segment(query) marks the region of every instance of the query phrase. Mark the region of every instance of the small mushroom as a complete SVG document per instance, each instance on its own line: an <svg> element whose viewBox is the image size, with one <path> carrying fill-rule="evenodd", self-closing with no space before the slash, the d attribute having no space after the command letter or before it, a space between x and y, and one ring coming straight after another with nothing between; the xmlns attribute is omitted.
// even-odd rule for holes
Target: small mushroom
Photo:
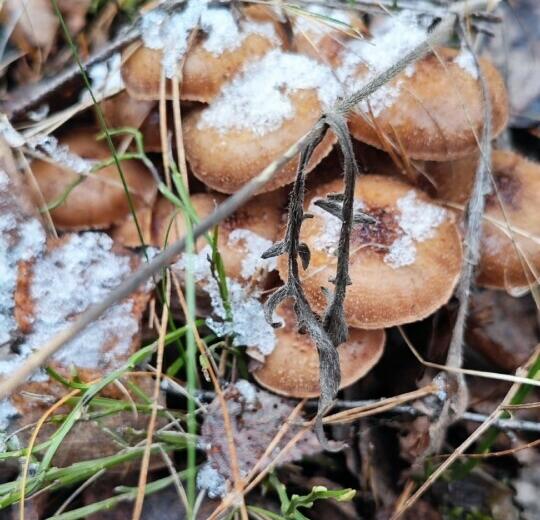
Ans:
<svg viewBox="0 0 540 520"><path fill-rule="evenodd" d="M181 99L202 102L209 102L219 94L221 87L240 71L245 64L264 55L272 49L281 45L281 39L275 29L274 22L270 17L264 21L260 19L260 11L255 19L246 18L236 21L232 13L227 7L207 7L201 18L201 29L195 41L187 52L182 69ZM162 61L165 51L153 49L143 45L136 44L126 50L123 56L122 76L129 95L138 100L157 100L160 96L160 80L162 72ZM167 81L167 98L172 98L171 81Z"/></svg>
<svg viewBox="0 0 540 520"><path fill-rule="evenodd" d="M281 222L283 203L283 193L255 197L218 225L218 249L222 257L226 273L229 277L239 280L265 280L269 270L272 270L273 262L261 259L262 253L271 246L277 235ZM153 220L153 243L161 248L185 235L186 229L183 213L163 197L156 205ZM223 195L200 193L191 196L191 203L200 220L209 216L224 199ZM208 243L202 237L197 243L197 252L201 251Z"/></svg>
<svg viewBox="0 0 540 520"><path fill-rule="evenodd" d="M280 157L317 122L322 112L336 101L341 91L341 87L328 67L303 55L272 51L260 60L249 64L241 74L223 88L221 95L206 108L194 109L186 118L184 126L185 151L194 175L211 188L224 193L233 193L260 172L273 161ZM284 165L269 183L262 188L260 192L271 191L293 182L298 162L297 158ZM333 133L327 132L315 150L306 170L311 171L331 150L336 140Z"/></svg>
<svg viewBox="0 0 540 520"><path fill-rule="evenodd" d="M474 65L461 58L464 52L441 47L406 70L359 105L349 119L350 133L358 140L379 148L385 149L382 139L413 159L432 161L449 161L469 156L477 150L477 137L481 132L484 121L484 108L482 90ZM509 113L506 88L499 72L488 60L481 58L480 63L490 96L492 119L492 137L498 136L507 124ZM355 71L347 81L358 82L368 75L369 69L360 59L357 66L349 68ZM340 61L347 64L349 50L345 49ZM343 79L344 74L338 69L338 76Z"/></svg>
<svg viewBox="0 0 540 520"><path fill-rule="evenodd" d="M135 215L137 222L135 220L134 215L130 213L123 221L113 227L110 233L111 236L116 243L128 248L134 248L142 246L141 235L145 245L152 244L152 224L153 208L149 206L136 210Z"/></svg>
<svg viewBox="0 0 540 520"><path fill-rule="evenodd" d="M344 306L345 316L350 326L366 329L376 329L415 321L425 318L449 300L459 277L462 259L461 241L453 213L437 205L422 192L394 178L377 175L364 175L357 180L355 192L355 211L359 222L353 226L350 243L349 274L352 284L348 286ZM314 190L307 199L305 209L314 216L303 223L299 239L307 244L311 252L310 266L299 273L306 295L315 310L322 313L328 304L321 286L332 292L333 286L329 280L335 275L337 250L341 225L341 220L316 204L330 194L343 192L343 180L335 180ZM278 271L283 279L287 272L287 259L281 256L278 260Z"/></svg>
<svg viewBox="0 0 540 520"><path fill-rule="evenodd" d="M498 189L487 197L482 239L482 249L476 282L481 286L496 289L504 289L513 294L521 294L529 290L530 285L538 282L540 267L540 219L537 212L540 207L540 165L510 151L493 151L492 175Z"/></svg>
<svg viewBox="0 0 540 520"><path fill-rule="evenodd" d="M290 397L299 398L317 397L320 393L319 378L319 359L316 346L308 334L299 334L296 328L296 320L291 304L285 303L276 311L278 316L284 321L284 326L276 330L276 346L272 353L266 357L262 365L253 372L254 378L260 385L273 392ZM380 359L384 350L385 338L385 330L364 330L350 328L348 340L338 347L341 371L341 388L349 386L366 375Z"/></svg>
<svg viewBox="0 0 540 520"><path fill-rule="evenodd" d="M118 170L114 164L90 173L76 173L68 165L41 160L37 160L32 162L32 170L40 189L47 204L59 203L64 196L64 201L50 211L54 223L60 230L104 229L125 219L130 213L129 203ZM151 175L141 162L134 160L123 160L121 166L135 208L151 206L157 193L157 188ZM65 134L60 140L60 150L65 150L61 146L67 146L70 152L85 160L102 161L111 157L107 143L96 141L94 129L82 128ZM70 191L70 187L76 182L80 175L86 175L85 179Z"/></svg>

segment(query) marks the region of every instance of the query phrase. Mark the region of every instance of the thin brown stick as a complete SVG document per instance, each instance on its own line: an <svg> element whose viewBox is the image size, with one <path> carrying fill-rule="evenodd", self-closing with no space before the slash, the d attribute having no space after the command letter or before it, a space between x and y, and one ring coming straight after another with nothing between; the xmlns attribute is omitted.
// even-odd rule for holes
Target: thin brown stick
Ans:
<svg viewBox="0 0 540 520"><path fill-rule="evenodd" d="M152 400L151 412L147 430L146 442L141 463L138 484L138 490L132 516L132 520L139 520L141 516L144 500L150 460L152 442L157 418L157 405L160 392L161 374L162 374L165 339L167 329L169 305L164 305L163 308L159 333L157 355L156 369Z"/></svg>

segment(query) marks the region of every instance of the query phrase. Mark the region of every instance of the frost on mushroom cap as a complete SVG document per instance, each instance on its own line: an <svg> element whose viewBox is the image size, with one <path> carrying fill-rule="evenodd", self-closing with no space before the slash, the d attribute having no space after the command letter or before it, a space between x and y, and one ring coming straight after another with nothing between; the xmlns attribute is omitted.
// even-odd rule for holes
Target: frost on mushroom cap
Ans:
<svg viewBox="0 0 540 520"><path fill-rule="evenodd" d="M0 358L0 379L9 375L31 355L53 337L66 329L75 318L91 306L101 301L135 269L138 264L135 256L114 249L112 240L107 235L99 233L87 233L78 235L67 235L60 239L49 239L47 249L41 248L39 254L18 263L16 292L12 297L17 304L16 318L21 331L17 343L17 349L11 350ZM66 376L70 376L74 367L83 380L88 380L120 366L133 352L138 340L139 323L147 298L148 287L136 292L129 298L111 307L54 355L50 363L55 370ZM30 391L55 392L54 385L44 371L37 372L25 383ZM18 394L13 394L10 401L20 412L33 405Z"/></svg>
<svg viewBox="0 0 540 520"><path fill-rule="evenodd" d="M221 94L202 114L198 124L199 129L210 127L225 133L231 130L248 130L260 137L279 128L284 120L295 117L295 109L289 97L290 93L299 90L315 90L323 108L330 108L341 94L341 88L329 67L318 63L305 56L274 50L259 60L248 64L241 75L237 77L224 87Z"/></svg>
<svg viewBox="0 0 540 520"><path fill-rule="evenodd" d="M163 51L162 64L167 78L172 79L176 74L178 64L188 50L188 42L191 31L199 24L201 29L207 36L203 43L203 48L215 56L219 56L225 52L238 49L248 34L261 34L270 40L277 41L277 36L272 24L268 22L264 23L248 20L239 27L230 9L226 7L208 7L208 0L189 0L183 10L172 14L166 10L158 8L145 13L142 17L141 32L144 45L150 49Z"/></svg>
<svg viewBox="0 0 540 520"><path fill-rule="evenodd" d="M257 286L264 286L269 272L276 269L275 259L261 259L262 254L270 247L277 236L281 221L282 212L279 197L259 196L246 203L218 226L218 248L222 258L226 275L233 279L247 281L252 285L255 281ZM159 199L154 212L154 245L161 247L176 240L185 234L186 230L183 216L167 199ZM210 215L225 198L219 194L201 193L191 196L192 207L200 220ZM199 252L208 242L203 238L196 243Z"/></svg>
<svg viewBox="0 0 540 520"><path fill-rule="evenodd" d="M336 74L344 86L348 95L357 91L379 74L386 70L422 42L426 37L426 32L409 13L404 12L396 16L388 17L387 22L379 26L370 40L358 39L351 40L345 47L341 55ZM359 104L359 109L364 112L369 112L369 107L376 117L387 108L393 105L399 95L402 83L398 80L384 85ZM414 74L414 65L409 65L404 72L409 77ZM358 74L359 68L367 69L367 73Z"/></svg>
<svg viewBox="0 0 540 520"><path fill-rule="evenodd" d="M261 367L253 371L253 375L257 382L267 389L282 395L298 398L311 397L316 397L320 394L319 377L319 359L316 347L309 335L297 332L296 318L291 304L286 302L276 311L276 316L284 321L284 326L276 330L276 348L264 361ZM349 329L349 338L345 343L341 344L338 350L341 369L341 380L340 389L349 386L361 378L372 369L382 355L384 349L385 337L384 330L371 330Z"/></svg>
<svg viewBox="0 0 540 520"><path fill-rule="evenodd" d="M354 224L351 234L349 275L353 283L347 289L345 301L345 315L350 326L368 329L375 329L419 320L432 313L450 298L460 273L462 253L460 236L452 214L432 202L423 193L396 179L371 174L362 176L357 182L355 193L358 207L375 219L375 224ZM303 222L300 239L306 242L311 252L310 267L300 273L308 300L319 313L324 311L327 302L320 287L333 288L329 280L335 274L336 260L334 254L339 238L339 223L336 217L314 210L313 201L330 193L343 192L343 181L337 180L316 188L306 202L306 209L315 216ZM278 270L283 277L286 272L286 258L278 258Z"/></svg>
<svg viewBox="0 0 540 520"><path fill-rule="evenodd" d="M413 159L432 161L445 161L459 159L475 153L478 147L476 137L483 127L484 111L482 90L479 80L473 76L456 49L439 48L434 52L417 61L413 69L409 68L374 93L374 98L370 99L371 115L367 106L360 105L358 113L351 114L349 120L350 133L360 141L382 149L391 145ZM495 138L504 128L508 119L508 108L506 88L502 77L489 61L480 58L480 66L487 83L491 98L492 116L492 133ZM361 82L370 75L369 68L360 64L355 73ZM346 68L347 55L341 69Z"/></svg>
<svg viewBox="0 0 540 520"><path fill-rule="evenodd" d="M267 356L272 352L275 346L275 332L271 325L266 321L260 297L260 292L255 289L246 287L237 281L227 277L228 296L232 316L230 320L222 299L218 283L211 270L209 259L212 255L210 246L206 246L197 254L184 253L174 265L174 268L183 272L190 268L196 281L209 297L213 313L206 321L207 326L219 336L229 336L233 338L233 346L253 347L258 350L262 356Z"/></svg>
<svg viewBox="0 0 540 520"><path fill-rule="evenodd" d="M19 202L16 188L5 171L0 170L0 347L8 345L14 338L17 332L17 325L14 315L15 304L14 300L17 278L17 266L20 261L27 261L40 254L44 247L46 238L40 222L34 217L24 211Z"/></svg>

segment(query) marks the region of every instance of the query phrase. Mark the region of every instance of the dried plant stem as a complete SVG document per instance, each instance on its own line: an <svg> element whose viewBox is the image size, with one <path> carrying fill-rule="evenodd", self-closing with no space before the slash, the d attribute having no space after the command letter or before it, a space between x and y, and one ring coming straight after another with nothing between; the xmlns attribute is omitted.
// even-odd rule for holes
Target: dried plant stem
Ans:
<svg viewBox="0 0 540 520"><path fill-rule="evenodd" d="M501 413L505 412L505 407L509 405L521 386L519 383L514 383L502 401L481 425L459 446L454 451L430 476L418 489L411 497L404 501L392 516L390 520L398 520L429 488L464 452L492 426L495 424ZM539 354L536 350L524 366L528 366L534 362ZM520 368L517 373L523 376L526 372L526 368Z"/></svg>
<svg viewBox="0 0 540 520"><path fill-rule="evenodd" d="M143 454L139 475L137 495L132 515L132 520L139 520L142 514L142 510L144 501L151 451L152 441L155 429L157 414L157 409L159 397L162 371L165 340L167 329L169 304L165 304L163 308L160 327L159 331L155 377L151 406L151 413L148 423L145 448ZM170 290L170 282L169 285L169 292Z"/></svg>

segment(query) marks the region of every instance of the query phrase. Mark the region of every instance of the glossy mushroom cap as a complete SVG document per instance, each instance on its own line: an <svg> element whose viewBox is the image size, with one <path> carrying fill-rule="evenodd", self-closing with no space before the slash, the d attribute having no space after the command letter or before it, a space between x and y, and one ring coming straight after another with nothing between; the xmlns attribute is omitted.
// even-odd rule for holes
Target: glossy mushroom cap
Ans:
<svg viewBox="0 0 540 520"><path fill-rule="evenodd" d="M408 69L371 97L368 104L363 102L349 118L350 131L355 138L370 145L384 149L382 138L413 159L436 161L454 160L473 154L477 149L477 136L481 134L484 118L484 110L481 85L476 77L476 70L461 65L460 53L454 49L441 48L417 62L412 69ZM498 136L507 124L509 114L507 94L502 77L493 65L485 59L480 59L481 68L488 86L492 111L492 137ZM363 63L356 68L355 80L360 79L368 74L368 69Z"/></svg>
<svg viewBox="0 0 540 520"><path fill-rule="evenodd" d="M262 56L272 49L281 45L281 39L275 29L274 22L271 18L261 20L260 11L254 19L247 18L236 22L232 13L225 7L209 7L206 13L214 13L216 25L212 25L208 35L201 29L186 56L182 69L182 77L180 93L181 99L190 101L209 102L219 94L221 87L240 71L245 64ZM160 79L162 72L162 52L138 44L127 49L123 56L122 76L130 97L141 100L157 100L160 96ZM172 98L171 82L167 81L167 98Z"/></svg>
<svg viewBox="0 0 540 520"><path fill-rule="evenodd" d="M513 294L519 294L529 289L529 285L537 282L540 269L540 220L538 213L540 206L540 165L530 161L515 153L507 151L494 151L492 157L493 163L492 170L498 194L493 193L487 197L483 229L481 258L478 268L477 283L482 286L497 289L504 289Z"/></svg>
<svg viewBox="0 0 540 520"><path fill-rule="evenodd" d="M329 68L301 55L273 51L257 62L251 63L241 75L224 87L222 94L206 108L195 109L186 117L184 127L184 139L186 154L194 175L211 188L224 193L233 193L258 174L273 161L281 157L297 140L310 131L321 115L324 109L333 104L339 95L341 88L333 76ZM290 183L294 180L298 158L288 162L259 192L271 191ZM316 148L306 170L312 170L331 150L337 139L332 132L327 132L322 141Z"/></svg>
<svg viewBox="0 0 540 520"><path fill-rule="evenodd" d="M64 202L50 212L54 223L60 230L104 229L125 219L130 212L127 196L115 165L111 165L89 174L87 178L71 191ZM72 183L77 180L78 174L58 164L40 160L32 162L32 170L45 200L49 204L60 199ZM158 190L151 175L141 162L134 160L121 161L121 167L135 207L140 208L152 205ZM60 144L69 147L69 151L84 159L100 161L112 157L106 143L95 139L95 130L88 128L73 131L60 138Z"/></svg>
<svg viewBox="0 0 540 520"><path fill-rule="evenodd" d="M264 364L253 372L253 376L260 385L273 392L290 397L299 398L317 397L320 393L319 378L319 360L316 346L308 334L301 334L297 332L296 318L291 304L285 303L276 312L284 322L284 326L276 330L276 346L273 352L265 359ZM348 340L338 347L341 371L341 388L349 386L367 374L379 360L384 350L385 336L384 330L363 330L350 328Z"/></svg>
<svg viewBox="0 0 540 520"><path fill-rule="evenodd" d="M254 198L218 225L218 248L223 260L226 274L230 277L238 280L265 279L269 269L272 268L273 262L260 259L260 255L271 246L279 231L282 215L281 195L268 194ZM156 205L153 220L153 243L161 248L185 235L186 229L183 215L167 199L161 198ZM191 202L198 217L203 219L212 213L225 197L217 194L200 193L191 196ZM198 253L207 245L207 241L201 237L196 246Z"/></svg>
<svg viewBox="0 0 540 520"><path fill-rule="evenodd" d="M460 238L453 214L432 202L425 194L394 178L375 175L363 175L357 180L355 192L355 207L376 220L373 224L360 223L354 226L351 234L349 272L352 285L348 285L344 305L345 315L349 326L367 329L376 329L415 321L425 318L448 301L458 280L462 261L462 250ZM316 311L323 313L328 303L321 287L333 291L333 286L328 280L335 275L336 261L335 255L340 231L340 220L313 204L317 200L333 193L343 192L343 180L337 180L315 189L306 202L306 210L315 216L303 222L300 240L306 242L311 252L311 261L307 270L301 270L300 275L307 298ZM286 257L279 257L278 268L282 278L286 276L287 262Z"/></svg>

